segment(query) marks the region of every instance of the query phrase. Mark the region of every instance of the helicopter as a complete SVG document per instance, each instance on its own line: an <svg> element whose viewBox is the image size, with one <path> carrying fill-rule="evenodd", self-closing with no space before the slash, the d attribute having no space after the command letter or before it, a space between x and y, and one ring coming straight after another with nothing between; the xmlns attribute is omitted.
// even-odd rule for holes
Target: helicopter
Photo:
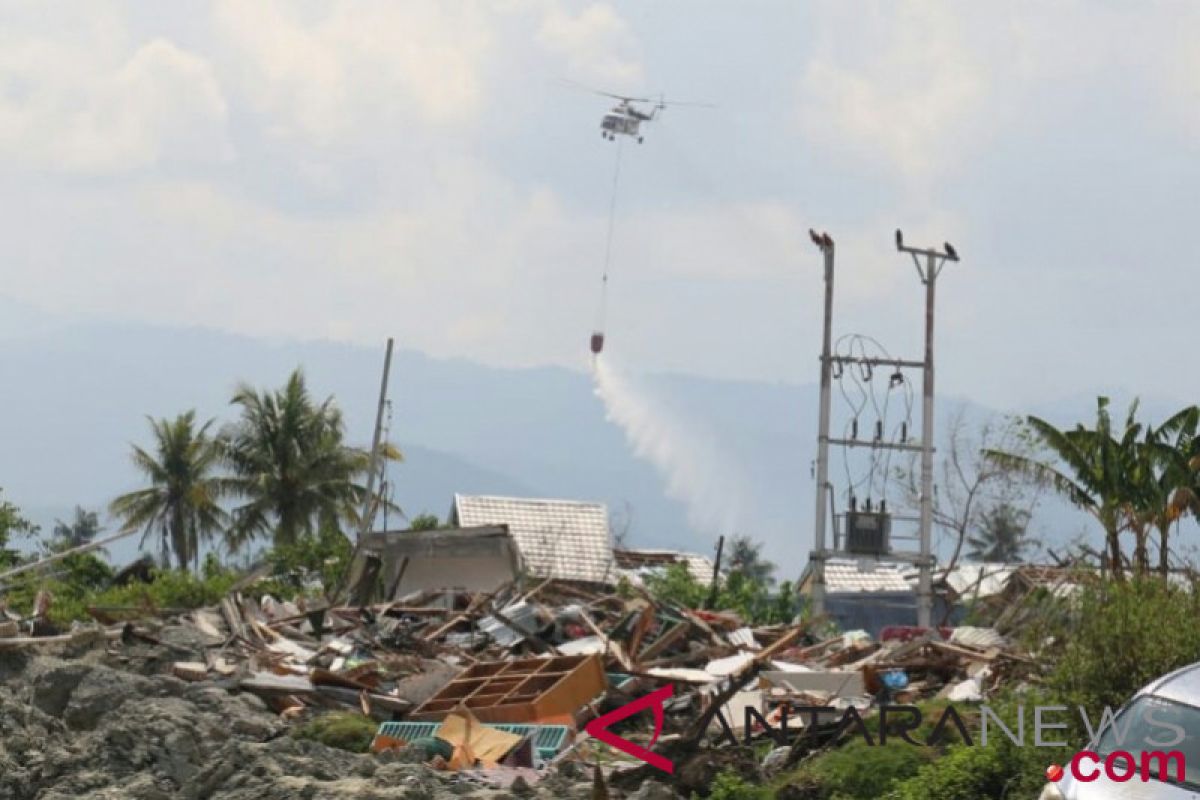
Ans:
<svg viewBox="0 0 1200 800"><path fill-rule="evenodd" d="M640 110L632 104L653 102L645 98L635 98L610 95L620 100L602 119L600 125L602 137L612 141L618 134L635 138L640 145L645 139L640 130L641 123L653 121L659 112L667 105L661 100L647 111Z"/></svg>
<svg viewBox="0 0 1200 800"><path fill-rule="evenodd" d="M602 118L600 125L601 137L614 142L618 136L627 136L634 139L640 144L645 140L641 130L641 124L655 120L660 112L669 106L712 107L711 104L690 102L668 101L662 95L656 100L652 98L625 96L576 84L572 84L589 92L614 99L619 102ZM647 110L634 104L654 104Z"/></svg>

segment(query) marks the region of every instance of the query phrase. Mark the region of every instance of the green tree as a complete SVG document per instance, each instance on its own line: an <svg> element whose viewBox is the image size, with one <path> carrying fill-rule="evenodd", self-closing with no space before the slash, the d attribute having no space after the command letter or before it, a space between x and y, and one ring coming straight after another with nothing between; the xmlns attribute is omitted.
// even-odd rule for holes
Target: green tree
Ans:
<svg viewBox="0 0 1200 800"><path fill-rule="evenodd" d="M411 519L409 525L409 530L414 531L424 531L435 530L439 528L441 524L437 516L432 514L420 514Z"/></svg>
<svg viewBox="0 0 1200 800"><path fill-rule="evenodd" d="M999 414L976 423L968 422L966 406L959 406L949 421L946 433L946 447L938 449L939 462L935 467L936 482L932 499L932 522L943 532L951 537L953 549L945 568L946 574L954 570L972 534L978 536L983 529L985 513L1002 504L1022 510L1030 519L1040 498L1041 491L1030 491L1029 482L1018 472L1008 469L984 455L990 449L1028 458L1036 454L1036 440L1020 418ZM901 505L915 513L919 512L921 501L921 476L918 459L914 454L906 464L896 469L894 477L902 492L900 499Z"/></svg>
<svg viewBox="0 0 1200 800"><path fill-rule="evenodd" d="M707 588L699 583L683 563L671 563L661 570L653 572L645 576L645 587L657 599L689 608L701 608L708 593Z"/></svg>
<svg viewBox="0 0 1200 800"><path fill-rule="evenodd" d="M231 403L240 407L241 418L224 431L221 438L226 462L232 472L231 485L244 502L233 510L229 542L235 548L263 535L270 535L276 545L289 545L323 527L357 523L367 489L359 482L369 470L370 452L344 444L345 422L332 397L316 404L308 391L302 371L297 368L281 390L259 392L244 384L234 394ZM390 449L384 454L391 458L399 455Z"/></svg>
<svg viewBox="0 0 1200 800"><path fill-rule="evenodd" d="M1028 545L1026 534L1031 514L1027 511L1005 502L1000 502L982 511L977 522L978 534L967 537L967 543L971 548L968 553L969 558L980 561L1011 563L1022 560L1022 553Z"/></svg>
<svg viewBox="0 0 1200 800"><path fill-rule="evenodd" d="M56 520L51 537L45 548L51 552L57 552L82 546L91 543L102 530L97 512L88 511L79 506L75 506L72 519L69 523L62 520Z"/></svg>
<svg viewBox="0 0 1200 800"><path fill-rule="evenodd" d="M220 459L219 449L208 431L213 421L197 426L194 411L189 411L171 420L149 418L154 441L150 451L134 445L132 456L134 464L150 482L149 487L122 495L110 503L110 512L121 521L121 531L143 530L142 545L153 535L159 536L162 562L168 565L172 554L179 569L184 570L198 557L200 544L222 528L227 516L219 504L226 488L224 482L216 473Z"/></svg>
<svg viewBox="0 0 1200 800"><path fill-rule="evenodd" d="M986 458L1002 467L1020 472L1051 489L1090 514L1100 523L1105 535L1106 547L1114 576L1119 579L1124 575L1120 534L1129 529L1130 477L1142 427L1134 421L1137 406L1136 401L1131 407L1119 438L1115 434L1106 396L1097 399L1096 427L1092 430L1080 425L1071 430L1060 430L1041 418L1029 416L1026 423L1055 460L1053 464L1022 454L991 450L984 451Z"/></svg>
<svg viewBox="0 0 1200 800"><path fill-rule="evenodd" d="M1140 688L1157 677L1194 662L1200 649L1200 627L1185 623L1200 614L1200 593L1157 580L1135 579L1124 583L1092 581L1073 599L1071 613L1057 617L1048 631L1060 652L1047 652L1045 662L1055 664L1045 683L1058 704L1083 707L1095 718L1105 706L1117 709ZM1076 725L1077 744L1086 741L1086 732Z"/></svg>
<svg viewBox="0 0 1200 800"><path fill-rule="evenodd" d="M11 549L10 545L15 537L30 537L37 533L38 527L23 516L18 507L10 502L0 498L0 568L8 568L16 565L20 558L18 551Z"/></svg>
<svg viewBox="0 0 1200 800"><path fill-rule="evenodd" d="M1178 412L1157 428L1148 427L1140 453L1138 505L1132 510L1140 524L1152 527L1157 531L1159 543L1159 571L1165 578L1169 572L1169 543L1171 530L1189 511L1195 515L1200 509L1200 494L1196 482L1200 474L1200 437L1196 434L1200 423L1200 407L1190 406Z"/></svg>
<svg viewBox="0 0 1200 800"><path fill-rule="evenodd" d="M353 547L349 539L336 527L323 526L315 534L303 533L295 542L274 547L270 554L273 567L272 574L286 589L285 596L305 593L319 585L323 594L328 600L346 577L353 553Z"/></svg>
<svg viewBox="0 0 1200 800"><path fill-rule="evenodd" d="M775 564L761 556L762 544L755 542L748 537L739 535L732 538L728 559L728 574L738 573L755 583L770 584L773 580L772 575L775 569Z"/></svg>

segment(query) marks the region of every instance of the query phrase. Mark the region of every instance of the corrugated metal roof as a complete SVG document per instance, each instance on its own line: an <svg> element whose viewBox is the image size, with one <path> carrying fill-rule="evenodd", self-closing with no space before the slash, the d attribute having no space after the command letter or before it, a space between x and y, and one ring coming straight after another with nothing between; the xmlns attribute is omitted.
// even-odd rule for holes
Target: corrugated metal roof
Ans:
<svg viewBox="0 0 1200 800"><path fill-rule="evenodd" d="M962 644L984 650L994 647L1004 647L1007 641L993 628L986 628L966 626L959 626L952 631L950 639L951 644Z"/></svg>
<svg viewBox="0 0 1200 800"><path fill-rule="evenodd" d="M912 588L904 578L898 565L867 560L844 560L832 559L826 562L825 571L826 591L830 593L913 592Z"/></svg>
<svg viewBox="0 0 1200 800"><path fill-rule="evenodd" d="M470 496L456 494L454 504L456 523L465 527L485 525L506 525L520 553L525 570L534 576L602 583L610 580L615 575L606 506L601 503L548 499L535 499L489 496Z"/></svg>
<svg viewBox="0 0 1200 800"><path fill-rule="evenodd" d="M526 633L535 634L541 626L535 606L521 600L507 606L500 612L521 630L514 629L493 616L488 616L480 620L479 629L490 636L498 644L504 647L508 647L524 640Z"/></svg>

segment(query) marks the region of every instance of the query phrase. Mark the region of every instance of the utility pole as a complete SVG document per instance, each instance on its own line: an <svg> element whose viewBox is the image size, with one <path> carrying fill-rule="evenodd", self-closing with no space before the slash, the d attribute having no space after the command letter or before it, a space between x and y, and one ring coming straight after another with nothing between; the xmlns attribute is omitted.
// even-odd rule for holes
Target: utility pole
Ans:
<svg viewBox="0 0 1200 800"><path fill-rule="evenodd" d="M918 626L930 627L932 617L932 591L931 578L933 563L931 548L932 531L934 404L934 359L933 355L935 294L937 278L946 260L958 261L958 254L948 242L944 246L944 251L928 248L915 248L904 245L902 231L896 230L897 251L910 253L918 274L926 289L925 327L923 373L921 468L921 485L919 531L918 590Z"/></svg>
<svg viewBox="0 0 1200 800"><path fill-rule="evenodd" d="M719 586L720 571L725 537L722 533L719 538L716 548L716 556L708 595L705 606L706 609L712 609L716 603Z"/></svg>
<svg viewBox="0 0 1200 800"><path fill-rule="evenodd" d="M382 431L394 341L388 337L380 385L380 391L369 462L367 480L363 505L347 575L335 591L330 601L330 605L336 605L340 600L344 586L348 587L352 603L358 605L369 603L373 585L377 579L380 562L378 556L369 553L361 558L364 538L370 530L376 507L375 486L380 454Z"/></svg>
<svg viewBox="0 0 1200 800"><path fill-rule="evenodd" d="M936 280L945 261L959 261L955 248L947 243L942 251L904 246L902 232L896 231L897 250L912 255L919 276L926 289L924 356L922 361L832 354L832 318L834 263L834 242L827 233L818 234L810 229L810 237L823 254L825 294L821 365L814 536L814 548L810 554L811 592L813 615L824 614L826 594L825 567L831 557L857 557L865 551L855 549L853 530L844 535L851 540L845 547L840 545L834 528L831 547L827 541L827 525L836 515L828 504L834 489L829 480L829 445L877 450L919 451L921 455L921 489L919 505L917 552L894 553L888 544L885 552L894 559L911 562L918 567L918 626L929 627L932 619L932 557L934 396L934 370L933 347ZM856 438L834 438L830 437L831 387L835 364L839 372L845 365L862 365L869 368L887 365L896 369L922 369L923 375L922 432L920 447L906 442L883 442L879 437L866 441ZM881 510L876 516L894 517Z"/></svg>
<svg viewBox="0 0 1200 800"><path fill-rule="evenodd" d="M818 234L810 229L810 237L824 255L824 316L822 349L820 361L820 389L814 537L814 549L810 555L812 570L812 607L814 618L824 614L825 600L826 523L828 515L827 501L828 493L828 459L831 405L832 360L832 321L834 262L834 243L828 233Z"/></svg>
<svg viewBox="0 0 1200 800"><path fill-rule="evenodd" d="M388 383L394 343L393 338L389 337L387 341L385 356L381 379L380 391L369 463L366 489L357 538L359 543L369 530L373 519L375 506L375 485L378 468L383 421L387 400Z"/></svg>

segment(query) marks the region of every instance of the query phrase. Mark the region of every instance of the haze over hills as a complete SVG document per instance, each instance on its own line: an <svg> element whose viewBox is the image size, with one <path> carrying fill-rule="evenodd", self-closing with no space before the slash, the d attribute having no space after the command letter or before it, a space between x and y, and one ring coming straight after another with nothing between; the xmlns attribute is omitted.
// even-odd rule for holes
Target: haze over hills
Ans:
<svg viewBox="0 0 1200 800"><path fill-rule="evenodd" d="M676 374L638 377L637 384L673 422L671 435L688 437L680 455L710 460L703 488L682 485L695 471L671 478L637 455L594 392L590 374L561 368L498 369L460 360L439 360L399 348L393 364L391 438L405 452L406 461L389 469L396 500L409 515L430 511L444 518L455 492L596 499L608 503L617 529L629 526L631 544L710 551L718 533L731 526L764 542L769 556L784 566L784 577L799 571L810 546L817 393L813 386L718 380ZM325 342L269 342L208 330L94 323L63 325L25 313L21 325L0 325L0 385L4 386L4 413L0 417L0 488L46 528L77 504L99 510L116 494L139 486L128 458L129 443L147 441L146 415L169 416L194 407L202 418L231 419L228 398L241 380L258 387L278 387L292 368L303 366L315 396L335 395L346 415L351 442L369 442L383 349ZM1048 504L1042 518L1056 539L1069 538L1084 528L1086 519ZM1063 423L1088 418L1095 396L1037 410ZM970 420L993 413L969 400L942 398L942 422L962 406ZM697 490L708 507L737 509L733 519L717 522L695 513ZM112 550L118 560L133 555L137 537ZM1148 403L1154 408L1174 409L1170 403Z"/></svg>

